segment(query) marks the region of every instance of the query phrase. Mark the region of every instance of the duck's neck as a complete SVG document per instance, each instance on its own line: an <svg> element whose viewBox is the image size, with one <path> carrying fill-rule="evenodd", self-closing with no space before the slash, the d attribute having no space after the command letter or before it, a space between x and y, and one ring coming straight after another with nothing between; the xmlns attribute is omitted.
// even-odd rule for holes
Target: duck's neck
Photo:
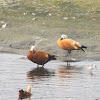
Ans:
<svg viewBox="0 0 100 100"><path fill-rule="evenodd" d="M28 85L27 92L31 93L31 86L29 86Z"/></svg>

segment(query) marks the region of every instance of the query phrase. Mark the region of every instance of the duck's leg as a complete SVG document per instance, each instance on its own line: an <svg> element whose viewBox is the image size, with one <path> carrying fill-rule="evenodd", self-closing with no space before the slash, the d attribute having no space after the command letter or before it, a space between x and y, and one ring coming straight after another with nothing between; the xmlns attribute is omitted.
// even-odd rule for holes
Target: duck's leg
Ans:
<svg viewBox="0 0 100 100"><path fill-rule="evenodd" d="M68 50L68 54L71 54L71 50Z"/></svg>
<svg viewBox="0 0 100 100"><path fill-rule="evenodd" d="M67 55L68 57L70 53L71 55L71 50L67 50Z"/></svg>
<svg viewBox="0 0 100 100"><path fill-rule="evenodd" d="M68 60L67 62L67 67L68 65Z"/></svg>
<svg viewBox="0 0 100 100"><path fill-rule="evenodd" d="M45 64L42 64L42 68L44 65Z"/></svg>
<svg viewBox="0 0 100 100"><path fill-rule="evenodd" d="M37 69L39 67L38 63L37 65Z"/></svg>
<svg viewBox="0 0 100 100"><path fill-rule="evenodd" d="M68 50L68 54L67 55L68 57L67 66L70 65L69 62L69 55L71 54L71 50Z"/></svg>
<svg viewBox="0 0 100 100"><path fill-rule="evenodd" d="M71 65L70 64L67 60L67 66Z"/></svg>

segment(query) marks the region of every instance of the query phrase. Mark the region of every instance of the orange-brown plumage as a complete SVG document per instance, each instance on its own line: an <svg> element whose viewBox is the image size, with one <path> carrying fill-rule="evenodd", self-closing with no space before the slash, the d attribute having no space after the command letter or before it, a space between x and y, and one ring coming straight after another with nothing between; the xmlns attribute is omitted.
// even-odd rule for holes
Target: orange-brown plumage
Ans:
<svg viewBox="0 0 100 100"><path fill-rule="evenodd" d="M32 46L31 48L27 55L27 58L31 61L39 65L43 65L42 66L46 63L51 60L56 60L55 56L48 53L42 51L38 51L34 50L34 46L32 50Z"/></svg>
<svg viewBox="0 0 100 100"><path fill-rule="evenodd" d="M68 39L66 35L62 35L60 39L58 39L57 43L60 48L64 50L69 50L67 51L71 52L71 50L83 50L84 52L83 48L87 48L87 47L82 45L78 42L75 41L71 39Z"/></svg>
<svg viewBox="0 0 100 100"><path fill-rule="evenodd" d="M32 94L28 92L23 90L19 90L19 97L20 99L30 97L31 95Z"/></svg>
<svg viewBox="0 0 100 100"><path fill-rule="evenodd" d="M79 47L81 47L79 43L74 41L75 40L67 39L62 39L64 40L59 39L57 42L58 46L62 49L67 50L77 50L81 48Z"/></svg>

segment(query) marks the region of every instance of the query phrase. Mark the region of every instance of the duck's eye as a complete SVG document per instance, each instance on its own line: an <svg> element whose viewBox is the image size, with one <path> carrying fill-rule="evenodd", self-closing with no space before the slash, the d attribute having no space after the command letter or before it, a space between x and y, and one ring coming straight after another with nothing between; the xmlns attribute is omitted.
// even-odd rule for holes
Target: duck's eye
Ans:
<svg viewBox="0 0 100 100"><path fill-rule="evenodd" d="M62 40L63 40L63 38L59 39Z"/></svg>
<svg viewBox="0 0 100 100"><path fill-rule="evenodd" d="M35 53L35 50L33 50L32 53Z"/></svg>

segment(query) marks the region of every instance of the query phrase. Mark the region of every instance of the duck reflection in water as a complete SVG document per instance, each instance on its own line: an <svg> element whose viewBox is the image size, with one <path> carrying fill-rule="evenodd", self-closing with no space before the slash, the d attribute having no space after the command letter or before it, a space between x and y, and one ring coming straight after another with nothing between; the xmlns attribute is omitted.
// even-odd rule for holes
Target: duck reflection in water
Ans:
<svg viewBox="0 0 100 100"><path fill-rule="evenodd" d="M38 79L42 78L46 78L54 75L54 71L48 71L50 70L43 68L45 67L38 67L33 69L27 73L27 77L30 79L34 79L38 78Z"/></svg>
<svg viewBox="0 0 100 100"><path fill-rule="evenodd" d="M71 66L60 65L62 66L58 67L57 72L57 76L63 78L71 78L75 77L75 74L78 74L82 72L80 71L84 68L81 67Z"/></svg>

